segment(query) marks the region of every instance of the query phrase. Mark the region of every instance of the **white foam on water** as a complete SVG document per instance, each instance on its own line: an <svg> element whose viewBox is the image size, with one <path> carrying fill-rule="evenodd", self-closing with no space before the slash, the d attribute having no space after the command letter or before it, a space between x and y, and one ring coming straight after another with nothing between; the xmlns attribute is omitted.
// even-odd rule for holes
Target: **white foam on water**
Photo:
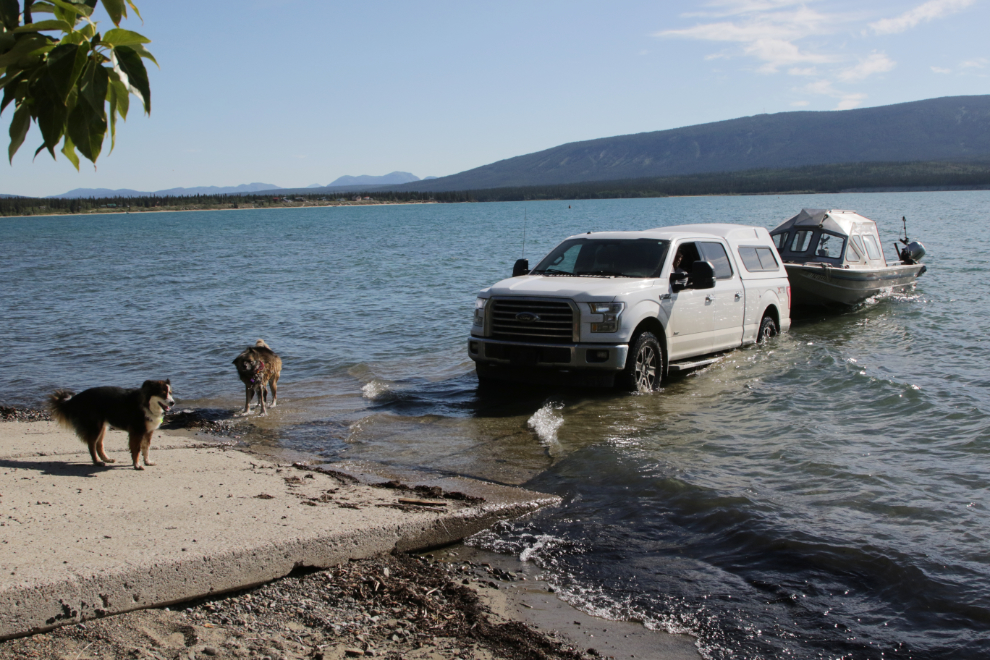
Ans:
<svg viewBox="0 0 990 660"><path fill-rule="evenodd" d="M385 400L394 396L394 390L392 384L385 381L375 379L362 386L362 395L366 398L373 401L378 401Z"/></svg>
<svg viewBox="0 0 990 660"><path fill-rule="evenodd" d="M527 422L527 426L536 433L542 445L547 448L551 456L556 456L560 453L561 447L557 438L557 433L564 422L563 416L559 413L564 407L562 403L548 402L535 413Z"/></svg>

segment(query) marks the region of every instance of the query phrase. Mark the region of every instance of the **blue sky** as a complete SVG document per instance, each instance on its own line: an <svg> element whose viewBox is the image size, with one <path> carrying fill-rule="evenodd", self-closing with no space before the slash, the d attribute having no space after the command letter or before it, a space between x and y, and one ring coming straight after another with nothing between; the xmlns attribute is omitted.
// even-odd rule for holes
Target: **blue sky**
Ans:
<svg viewBox="0 0 990 660"><path fill-rule="evenodd" d="M116 150L108 156L109 140L95 169L84 161L79 173L61 156L54 163L46 153L31 159L41 137L32 132L15 158L0 171L0 193L45 196L83 187L146 189L263 182L289 188L328 183L342 175L383 174L400 169L421 176L441 176L573 141L679 127L763 113L869 107L937 97L990 93L990 0L847 1L713 0L708 2L580 1L423 2L295 0L136 0L145 24L133 17L123 25L147 35L161 69L151 68L152 115L140 115L136 101L127 122L118 125ZM5 144L12 108L0 116Z"/></svg>

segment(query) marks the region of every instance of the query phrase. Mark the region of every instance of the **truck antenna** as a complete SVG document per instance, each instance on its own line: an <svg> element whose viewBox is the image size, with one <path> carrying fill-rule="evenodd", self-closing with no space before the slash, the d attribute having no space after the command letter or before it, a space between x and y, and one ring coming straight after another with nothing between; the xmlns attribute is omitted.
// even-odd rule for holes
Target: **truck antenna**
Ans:
<svg viewBox="0 0 990 660"><path fill-rule="evenodd" d="M521 257L524 258L525 256L526 232L526 227L527 221L526 210L524 207L524 224L523 231L522 252Z"/></svg>

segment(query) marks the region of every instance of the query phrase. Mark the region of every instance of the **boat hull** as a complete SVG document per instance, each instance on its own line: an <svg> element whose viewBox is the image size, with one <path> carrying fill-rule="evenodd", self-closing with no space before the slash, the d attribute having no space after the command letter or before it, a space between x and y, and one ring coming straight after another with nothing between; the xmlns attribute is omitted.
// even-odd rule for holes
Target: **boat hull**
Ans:
<svg viewBox="0 0 990 660"><path fill-rule="evenodd" d="M903 291L911 287L925 270L924 264L887 266L882 268L865 268L857 269L833 268L826 264L815 263L811 264L785 264L792 291L792 306L854 306L876 295Z"/></svg>

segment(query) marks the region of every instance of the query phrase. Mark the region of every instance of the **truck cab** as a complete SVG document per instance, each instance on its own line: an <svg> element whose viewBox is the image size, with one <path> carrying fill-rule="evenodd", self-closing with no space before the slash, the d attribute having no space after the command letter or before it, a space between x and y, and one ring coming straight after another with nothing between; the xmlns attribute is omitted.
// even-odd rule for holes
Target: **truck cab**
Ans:
<svg viewBox="0 0 990 660"><path fill-rule="evenodd" d="M713 362L711 355L765 339L790 328L789 286L783 264L766 229L730 224L698 224L625 232L594 232L568 237L530 270L517 263L517 274L479 292L468 348L480 381L564 382L573 385L614 386L636 391L656 391L668 373Z"/></svg>

